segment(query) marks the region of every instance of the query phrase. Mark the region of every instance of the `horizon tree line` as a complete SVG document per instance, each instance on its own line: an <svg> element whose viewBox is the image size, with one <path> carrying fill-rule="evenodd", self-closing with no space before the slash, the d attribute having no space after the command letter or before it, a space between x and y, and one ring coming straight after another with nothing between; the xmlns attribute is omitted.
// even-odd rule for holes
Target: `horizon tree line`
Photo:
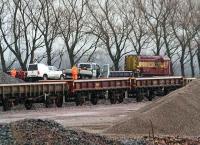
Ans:
<svg viewBox="0 0 200 145"><path fill-rule="evenodd" d="M175 63L179 63L181 74L185 76L186 65L190 66L191 76L195 76L197 68L200 74L200 2L193 0L103 0L37 0L0 0L0 58L2 69L5 72L12 68L13 64L19 64L22 70L27 70L27 64L36 62L46 61L46 64L51 65L58 64L59 69L62 65L64 57L67 57L71 66L79 62L83 59L87 61L92 61L100 50L105 52L107 58L111 60L115 70L120 70L120 63L124 56L129 54L144 55L164 55L169 57L172 62L172 67ZM58 49L58 40L63 42L63 46ZM9 57L11 61L6 61Z"/></svg>

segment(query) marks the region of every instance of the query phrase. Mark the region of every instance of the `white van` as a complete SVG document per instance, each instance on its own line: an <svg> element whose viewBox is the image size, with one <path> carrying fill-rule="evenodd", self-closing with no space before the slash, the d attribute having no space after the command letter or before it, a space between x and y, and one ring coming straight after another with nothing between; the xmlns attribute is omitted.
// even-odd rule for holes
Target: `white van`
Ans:
<svg viewBox="0 0 200 145"><path fill-rule="evenodd" d="M35 80L39 80L41 79L45 80L50 79L64 79L64 77L63 72L58 70L56 67L52 66L48 66L44 64L40 63L36 63L34 64L29 64L29 66L27 72L27 80L31 80L31 81Z"/></svg>

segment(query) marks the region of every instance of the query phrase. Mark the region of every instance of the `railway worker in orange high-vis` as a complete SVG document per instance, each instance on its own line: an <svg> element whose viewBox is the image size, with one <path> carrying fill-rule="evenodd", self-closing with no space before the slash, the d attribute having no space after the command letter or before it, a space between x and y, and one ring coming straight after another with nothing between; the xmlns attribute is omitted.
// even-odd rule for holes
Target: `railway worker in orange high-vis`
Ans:
<svg viewBox="0 0 200 145"><path fill-rule="evenodd" d="M14 67L11 71L11 76L15 78L17 73L16 69Z"/></svg>
<svg viewBox="0 0 200 145"><path fill-rule="evenodd" d="M78 78L78 68L74 65L71 70L72 75L72 79L75 80L79 79Z"/></svg>

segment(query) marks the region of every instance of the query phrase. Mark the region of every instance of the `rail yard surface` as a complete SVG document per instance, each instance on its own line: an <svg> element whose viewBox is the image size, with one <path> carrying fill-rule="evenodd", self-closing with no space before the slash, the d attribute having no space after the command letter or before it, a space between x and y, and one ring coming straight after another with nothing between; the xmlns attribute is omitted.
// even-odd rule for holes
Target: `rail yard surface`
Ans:
<svg viewBox="0 0 200 145"><path fill-rule="evenodd" d="M100 133L115 123L125 119L129 118L129 113L139 109L139 108L143 107L147 104L149 104L149 102L137 103L132 102L134 103L122 104L110 105L100 104L96 106L92 106L88 105L80 106L78 107L73 105L61 108L43 108L41 104L36 104L37 107L33 110L25 110L22 105L22 107L14 108L18 110L14 110L6 112L0 112L0 123L6 123L23 119L28 119L32 118L37 119L49 119L54 120L60 123L65 127L69 127L82 129L87 131L90 132L96 133Z"/></svg>
<svg viewBox="0 0 200 145"><path fill-rule="evenodd" d="M16 80L5 75L5 83L0 84L0 96L1 100L0 104L0 144L4 145L11 144L60 144L75 145L79 144L98 145L138 145L160 144L165 145L172 144L180 144L195 145L200 143L199 138L199 116L200 108L199 106L200 100L199 96L200 90L199 91L200 80L192 78L186 78L179 76L170 77L128 78L96 79L92 80L80 80L74 81L70 80L37 82L38 83L20 83Z"/></svg>

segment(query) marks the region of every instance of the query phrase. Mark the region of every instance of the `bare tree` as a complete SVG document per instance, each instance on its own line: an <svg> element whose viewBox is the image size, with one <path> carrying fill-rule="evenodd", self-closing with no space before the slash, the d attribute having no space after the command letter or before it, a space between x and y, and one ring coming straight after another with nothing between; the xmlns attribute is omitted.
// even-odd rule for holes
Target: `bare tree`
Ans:
<svg viewBox="0 0 200 145"><path fill-rule="evenodd" d="M56 50L53 49L53 44L56 38L58 37L59 33L59 29L58 24L59 24L54 14L54 7L53 9L54 4L58 1L52 0L39 0L35 2L38 3L37 8L38 15L35 15L31 9L29 9L31 13L31 17L29 17L34 25L38 29L42 36L44 41L44 45L46 50L46 56L44 55L41 57L39 58L47 58L47 64L50 65L52 64L52 60L55 58L51 56L56 54L55 53L57 53ZM38 38L41 39L41 38L42 37Z"/></svg>
<svg viewBox="0 0 200 145"><path fill-rule="evenodd" d="M0 34L0 55L1 61L2 69L5 73L7 71L5 59L4 54L4 52L7 50L3 48L2 37L1 32ZM4 10L5 2L2 0L0 2L1 2L0 5L0 25L2 25L2 21Z"/></svg>
<svg viewBox="0 0 200 145"><path fill-rule="evenodd" d="M26 55L25 59L23 61L22 53L25 52L21 49L20 45L21 43L22 31L22 27L21 22L18 18L18 12L20 7L21 1L20 0L16 1L12 1L14 2L11 4L8 1L7 6L7 8L10 7L11 18L10 16L11 21L10 24L8 20L6 22L1 20L0 23L0 30L2 34L3 39L6 45L9 49L16 57L22 69L26 70L26 64L28 56ZM6 29L6 27L9 23L10 25L10 28L8 29ZM10 37L12 37L13 41L10 41ZM5 27L3 27L3 22L5 25ZM13 4L15 6L11 7L11 6ZM25 51L26 54L29 52ZM9 33L11 35L6 35Z"/></svg>
<svg viewBox="0 0 200 145"><path fill-rule="evenodd" d="M107 51L109 56L111 59L114 65L115 70L119 70L119 63L122 57L129 52L126 52L127 42L131 31L128 23L123 14L122 15L118 9L117 9L116 5L113 1L109 0L107 0L104 2L97 0L95 2L96 6L90 1L89 5L88 3L88 8L92 17L91 24L91 33L96 36L100 38L100 39Z"/></svg>
<svg viewBox="0 0 200 145"><path fill-rule="evenodd" d="M191 47L188 51L188 47L191 46L191 42L197 34L197 30L199 29L199 25L198 25L194 27L192 18L192 14L193 8L192 4L190 0L185 0L187 1L180 1L176 3L176 5L173 10L173 14L171 17L171 26L173 30L173 32L176 38L179 43L180 47L180 53L179 51L177 52L178 56L180 59L181 72L184 77L185 75L185 70L184 66L188 57L188 55L193 56L192 54L192 52ZM192 57L190 61L191 65L192 72L193 74L191 75L194 75L194 72L193 57ZM190 53L187 53L188 52Z"/></svg>
<svg viewBox="0 0 200 145"><path fill-rule="evenodd" d="M118 5L118 8L125 17L127 22L129 23L131 30L131 32L129 36L129 40L133 47L133 48L137 55L140 55L143 49L147 49L150 43L150 34L148 30L147 23L143 14L141 11L139 3L137 1L133 1L129 0L119 1L115 0L116 5Z"/></svg>
<svg viewBox="0 0 200 145"><path fill-rule="evenodd" d="M0 29L5 46L13 53L20 65L23 70L26 70L26 67L29 62L33 62L34 56L34 54L37 48L40 48L42 44L39 39L41 38L41 35L38 35L38 30L36 26L35 28L32 22L29 18L29 17L31 13L29 13L30 8L33 9L33 7L31 7L35 4L30 0L13 0L7 1L6 6L6 7L9 12L5 20L1 19L0 24Z"/></svg>
<svg viewBox="0 0 200 145"><path fill-rule="evenodd" d="M96 44L96 40L92 39L91 35L87 33L87 23L88 16L86 12L86 6L87 0L79 0L81 1L75 0L62 0L59 7L56 9L54 9L54 13L59 24L59 28L61 36L64 41L66 50L68 54L71 66L72 66L80 61L87 53L94 52L94 45ZM55 12L59 11L58 12L58 13Z"/></svg>
<svg viewBox="0 0 200 145"><path fill-rule="evenodd" d="M199 71L199 75L200 73L200 39L199 32L198 32L194 40L196 44L197 51L196 52L197 59Z"/></svg>
<svg viewBox="0 0 200 145"><path fill-rule="evenodd" d="M147 23L148 29L152 34L152 39L155 43L156 49L152 49L155 55L160 55L161 50L164 44L162 37L163 36L163 32L161 24L163 19L163 10L165 2L164 0L144 0L146 1L141 0L137 0L138 5L141 10L141 11L145 17L145 19Z"/></svg>

